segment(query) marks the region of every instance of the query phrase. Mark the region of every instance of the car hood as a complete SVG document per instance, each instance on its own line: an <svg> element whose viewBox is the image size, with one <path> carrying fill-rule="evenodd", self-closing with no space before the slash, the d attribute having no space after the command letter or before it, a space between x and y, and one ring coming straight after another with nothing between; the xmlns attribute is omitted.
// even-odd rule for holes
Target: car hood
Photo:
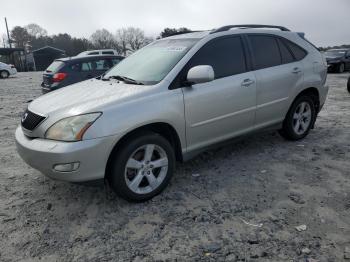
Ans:
<svg viewBox="0 0 350 262"><path fill-rule="evenodd" d="M94 79L92 79L68 86L46 94L34 100L28 107L29 110L35 113L47 116L60 111L66 115L76 115L84 113L102 110L106 106L112 103L115 104L123 101L132 99L144 95L152 89L152 86L136 85L126 84L115 80L105 81Z"/></svg>

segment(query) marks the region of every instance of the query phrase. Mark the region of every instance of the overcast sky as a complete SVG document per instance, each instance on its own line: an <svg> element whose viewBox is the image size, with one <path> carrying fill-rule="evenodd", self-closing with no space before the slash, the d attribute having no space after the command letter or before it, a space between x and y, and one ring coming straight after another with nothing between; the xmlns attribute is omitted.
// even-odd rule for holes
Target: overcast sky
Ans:
<svg viewBox="0 0 350 262"><path fill-rule="evenodd" d="M142 28L148 36L157 36L164 27L187 27L193 30L210 29L229 24L258 23L263 24L272 24L285 26L294 31L305 32L307 37L318 46L324 46L342 44L350 44L350 0L101 0L97 1L77 0L62 0L58 1L40 0L2 0L0 11L0 36L6 31L3 17L7 17L10 29L16 25L22 26L35 22L47 30L49 34L68 33L74 36L87 38L97 29L105 28L114 33L118 28L132 26Z"/></svg>

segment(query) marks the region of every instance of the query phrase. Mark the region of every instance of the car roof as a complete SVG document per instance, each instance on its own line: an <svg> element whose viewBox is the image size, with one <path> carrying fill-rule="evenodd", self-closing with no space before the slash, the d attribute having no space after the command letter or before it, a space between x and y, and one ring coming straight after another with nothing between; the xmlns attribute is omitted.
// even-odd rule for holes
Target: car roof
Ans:
<svg viewBox="0 0 350 262"><path fill-rule="evenodd" d="M200 31L194 31L187 33L175 35L162 39L187 39L185 38L199 39L203 38L212 34L218 34L222 33L227 34L231 34L254 33L260 33L285 34L292 33L290 30L282 26L267 25L251 24L247 24L243 25L227 25L216 29Z"/></svg>
<svg viewBox="0 0 350 262"><path fill-rule="evenodd" d="M105 58L124 58L123 56L117 55L90 55L88 56L78 56L62 58L57 59L54 61L71 62L86 61L98 58L102 59Z"/></svg>
<svg viewBox="0 0 350 262"><path fill-rule="evenodd" d="M330 49L325 51L346 51L350 50L350 49L345 48L342 48L338 49Z"/></svg>

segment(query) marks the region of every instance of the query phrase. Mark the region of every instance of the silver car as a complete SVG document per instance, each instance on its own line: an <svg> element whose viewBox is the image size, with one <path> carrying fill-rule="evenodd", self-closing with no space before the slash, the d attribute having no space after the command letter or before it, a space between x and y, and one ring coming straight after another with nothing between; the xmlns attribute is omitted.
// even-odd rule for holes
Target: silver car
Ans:
<svg viewBox="0 0 350 262"><path fill-rule="evenodd" d="M292 32L283 27L260 25L224 26L215 30L189 33L158 40L141 49L124 60L98 79L84 81L40 97L29 105L16 132L17 149L21 157L30 165L51 178L69 181L85 181L105 178L118 195L130 201L142 201L152 198L166 187L174 171L176 161L185 161L212 145L245 134L272 127L278 129L282 136L290 140L298 140L304 138L314 126L317 115L325 102L328 90L325 85L327 68L326 62L320 52L300 34Z"/></svg>

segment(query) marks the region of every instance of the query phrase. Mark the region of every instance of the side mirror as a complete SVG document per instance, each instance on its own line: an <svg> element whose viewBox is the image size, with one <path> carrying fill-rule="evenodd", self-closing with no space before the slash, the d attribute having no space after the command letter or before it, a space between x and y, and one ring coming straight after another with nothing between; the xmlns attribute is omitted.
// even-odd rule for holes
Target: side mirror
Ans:
<svg viewBox="0 0 350 262"><path fill-rule="evenodd" d="M214 80L215 76L212 66L208 65L201 65L193 67L188 71L187 78L187 82L190 84L196 84L209 82Z"/></svg>

